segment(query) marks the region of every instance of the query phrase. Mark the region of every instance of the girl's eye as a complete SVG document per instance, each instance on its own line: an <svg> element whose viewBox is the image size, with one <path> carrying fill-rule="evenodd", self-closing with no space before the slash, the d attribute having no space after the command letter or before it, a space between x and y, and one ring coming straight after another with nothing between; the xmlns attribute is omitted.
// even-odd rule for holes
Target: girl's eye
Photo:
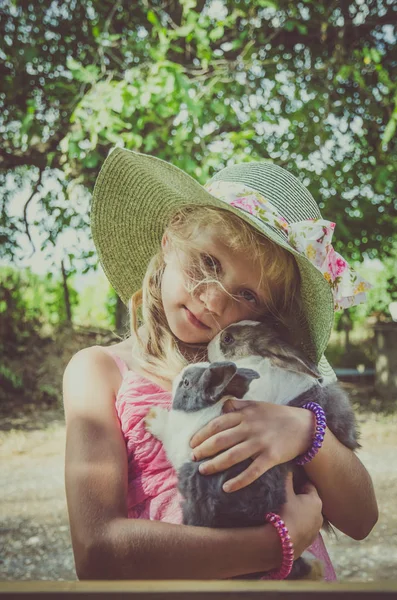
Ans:
<svg viewBox="0 0 397 600"><path fill-rule="evenodd" d="M219 269L220 265L219 261L210 255L204 254L202 257L203 263L208 267L213 270L217 270Z"/></svg>
<svg viewBox="0 0 397 600"><path fill-rule="evenodd" d="M243 289L242 294L245 300L248 300L246 301L257 303L257 299L255 295L251 292L248 290L244 290Z"/></svg>

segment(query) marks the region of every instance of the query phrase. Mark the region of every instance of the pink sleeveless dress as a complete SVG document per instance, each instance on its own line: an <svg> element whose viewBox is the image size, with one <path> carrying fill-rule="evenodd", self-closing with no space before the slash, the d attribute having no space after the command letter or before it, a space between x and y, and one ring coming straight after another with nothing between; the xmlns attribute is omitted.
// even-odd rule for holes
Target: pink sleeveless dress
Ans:
<svg viewBox="0 0 397 600"><path fill-rule="evenodd" d="M129 370L126 364L118 357L111 354L119 368L123 379L116 398L115 406L126 445L128 460L128 518L157 520L177 524L182 524L181 497L177 489L177 476L175 471L168 461L161 442L153 437L145 428L144 419L147 413L154 404L169 409L171 405L171 392L167 392L151 381ZM336 581L336 575L320 533L309 550L325 564L325 581Z"/></svg>

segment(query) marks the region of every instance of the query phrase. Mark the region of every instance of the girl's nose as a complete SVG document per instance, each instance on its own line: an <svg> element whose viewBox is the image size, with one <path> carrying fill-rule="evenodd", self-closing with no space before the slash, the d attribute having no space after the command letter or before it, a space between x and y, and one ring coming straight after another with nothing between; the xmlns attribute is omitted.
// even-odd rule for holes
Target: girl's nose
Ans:
<svg viewBox="0 0 397 600"><path fill-rule="evenodd" d="M205 305L208 311L215 314L219 316L223 313L226 306L227 300L227 293L222 289L220 285L215 283L207 284L204 283L199 293L199 298L201 302Z"/></svg>

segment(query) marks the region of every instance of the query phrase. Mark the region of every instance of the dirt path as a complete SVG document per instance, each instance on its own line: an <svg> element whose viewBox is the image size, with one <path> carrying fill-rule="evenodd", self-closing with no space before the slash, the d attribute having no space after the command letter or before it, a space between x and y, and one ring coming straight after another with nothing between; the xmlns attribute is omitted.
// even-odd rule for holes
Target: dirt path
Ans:
<svg viewBox="0 0 397 600"><path fill-rule="evenodd" d="M339 532L337 540L327 539L326 543L339 579L345 581L366 581L397 580L397 514L395 509L397 493L397 456L396 452L397 432L397 416L383 416L371 414L361 416L361 441L363 449L358 452L358 456L368 470L373 480L379 507L379 520L372 532L365 540L357 542Z"/></svg>
<svg viewBox="0 0 397 600"><path fill-rule="evenodd" d="M5 580L72 580L76 578L74 568L68 525L63 472L65 432L61 410L47 411L41 418L41 429L35 428L34 421L25 410L24 416L14 418L11 430L0 432L0 455L2 466L0 477L1 498L0 505L2 555L0 565L0 579ZM385 416L370 413L360 416L363 450L358 454L372 475L377 493L380 510L380 519L374 530L367 539L361 542L356 542L339 533L337 540L327 539L326 541L340 581L357 581L390 580L397 578L397 515L395 509L395 499L397 495L397 463L396 459L397 415Z"/></svg>

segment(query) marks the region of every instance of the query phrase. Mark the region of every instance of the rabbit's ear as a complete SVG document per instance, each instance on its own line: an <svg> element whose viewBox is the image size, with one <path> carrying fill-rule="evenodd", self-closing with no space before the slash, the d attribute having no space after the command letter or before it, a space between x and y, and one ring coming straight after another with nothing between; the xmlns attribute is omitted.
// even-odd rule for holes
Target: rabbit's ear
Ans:
<svg viewBox="0 0 397 600"><path fill-rule="evenodd" d="M249 388L250 384L252 380L260 378L260 375L255 370L246 368L238 368L238 369L235 375L228 385L225 391L225 394L229 394L237 398L242 399L247 392Z"/></svg>
<svg viewBox="0 0 397 600"><path fill-rule="evenodd" d="M319 380L323 379L322 378L317 366L299 350L288 345L278 344L276 348L272 348L269 354L270 361L275 366L297 373L306 374Z"/></svg>
<svg viewBox="0 0 397 600"><path fill-rule="evenodd" d="M215 402L219 400L225 393L226 388L235 375L238 367L232 362L228 362L217 362L211 363L207 369L206 368L201 378L201 383L203 387L203 392Z"/></svg>

